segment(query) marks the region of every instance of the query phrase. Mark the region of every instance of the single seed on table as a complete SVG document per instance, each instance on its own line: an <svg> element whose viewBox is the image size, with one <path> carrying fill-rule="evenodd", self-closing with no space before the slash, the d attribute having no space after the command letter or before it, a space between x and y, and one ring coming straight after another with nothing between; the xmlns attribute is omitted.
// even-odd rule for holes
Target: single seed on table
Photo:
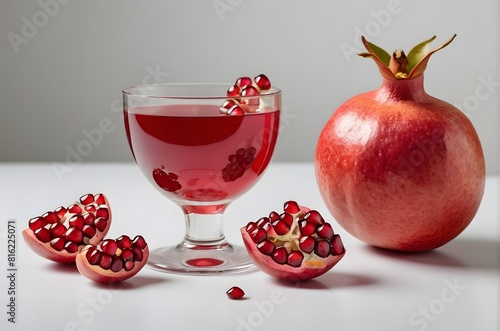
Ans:
<svg viewBox="0 0 500 331"><path fill-rule="evenodd" d="M234 300L235 299L239 299L243 298L245 294L244 291L240 288L236 286L234 286L230 288L226 293L229 298Z"/></svg>

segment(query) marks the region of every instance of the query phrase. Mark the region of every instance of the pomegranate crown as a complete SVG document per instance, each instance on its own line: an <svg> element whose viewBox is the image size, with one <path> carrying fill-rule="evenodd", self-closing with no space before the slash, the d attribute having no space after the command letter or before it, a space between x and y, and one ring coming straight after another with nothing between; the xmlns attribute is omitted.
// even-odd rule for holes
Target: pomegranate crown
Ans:
<svg viewBox="0 0 500 331"><path fill-rule="evenodd" d="M437 48L431 51L427 51L427 45L437 37L435 36L413 47L406 56L403 50L397 50L393 52L392 56L383 49L367 41L363 35L361 38L363 43L368 52L357 54L363 57L370 57L374 59L383 77L387 79L409 79L414 78L424 73L429 59L432 54L445 47L453 41L456 36L456 33L446 42Z"/></svg>

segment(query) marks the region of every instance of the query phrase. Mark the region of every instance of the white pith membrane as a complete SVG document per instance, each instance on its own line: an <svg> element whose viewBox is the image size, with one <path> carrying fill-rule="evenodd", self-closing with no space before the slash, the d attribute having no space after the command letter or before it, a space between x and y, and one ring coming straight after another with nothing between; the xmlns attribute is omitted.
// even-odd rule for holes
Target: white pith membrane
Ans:
<svg viewBox="0 0 500 331"><path fill-rule="evenodd" d="M338 256L344 254L345 250L339 235L334 233L331 225L325 222L317 211L313 210L306 211L308 212L301 211L294 213L285 212L279 216L276 212L271 212L269 217L264 217L256 222L251 222L247 225L246 229L259 251L264 255L271 257L273 261L279 264L284 264L297 268L303 266L310 268L323 268L326 264L326 259L330 256ZM278 234L275 228L280 220L282 221L286 214L292 217L292 221L289 230L283 234ZM276 260L273 255L282 247L286 248L287 258L285 262ZM311 251L311 244L307 245L309 248L304 251L305 246L301 248L301 237L305 242L306 237L314 238L314 246ZM307 226L315 226L313 234L310 227L304 236L299 225L305 221L311 224ZM321 219L321 223L317 222L308 222L306 218L315 212L315 217ZM322 233L329 232L328 236L322 237L318 234L320 227L328 227L330 230L319 231ZM260 239L262 234L256 232L260 228L266 231L266 238ZM266 241L271 242L274 247L270 253L269 245ZM319 246L323 247L321 256L317 254L320 249ZM324 249L326 246L328 250L327 254Z"/></svg>

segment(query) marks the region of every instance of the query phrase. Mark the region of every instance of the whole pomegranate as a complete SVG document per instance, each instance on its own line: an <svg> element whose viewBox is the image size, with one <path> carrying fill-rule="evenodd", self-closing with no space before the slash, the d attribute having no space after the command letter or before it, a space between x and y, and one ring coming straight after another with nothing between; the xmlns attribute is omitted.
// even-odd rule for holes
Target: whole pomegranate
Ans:
<svg viewBox="0 0 500 331"><path fill-rule="evenodd" d="M314 158L316 179L323 198L329 210L343 228L357 238L373 246L400 251L414 252L434 249L452 240L468 226L478 210L484 190L485 178L485 162L479 138L469 119L455 107L426 93L423 86L423 74L430 56L438 50L448 45L456 36L429 53L425 50L434 37L419 44L406 55L402 50L395 51L392 55L361 37L367 52L359 55L374 59L383 77L383 82L379 89L355 96L340 106L325 125L319 137Z"/></svg>

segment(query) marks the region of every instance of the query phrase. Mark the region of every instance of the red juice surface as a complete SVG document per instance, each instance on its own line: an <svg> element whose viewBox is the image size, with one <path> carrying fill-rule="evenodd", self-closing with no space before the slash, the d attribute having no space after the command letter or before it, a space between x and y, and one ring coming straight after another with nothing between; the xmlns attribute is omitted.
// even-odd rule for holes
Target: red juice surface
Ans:
<svg viewBox="0 0 500 331"><path fill-rule="evenodd" d="M257 179L267 167L272 155L276 141L279 127L279 111L248 114L241 116L221 115L217 105L169 105L161 106L133 107L125 110L125 124L128 140L135 159L145 176L162 192L170 198L184 205L199 202L206 204L210 202L227 203L245 192L256 183Z"/></svg>

